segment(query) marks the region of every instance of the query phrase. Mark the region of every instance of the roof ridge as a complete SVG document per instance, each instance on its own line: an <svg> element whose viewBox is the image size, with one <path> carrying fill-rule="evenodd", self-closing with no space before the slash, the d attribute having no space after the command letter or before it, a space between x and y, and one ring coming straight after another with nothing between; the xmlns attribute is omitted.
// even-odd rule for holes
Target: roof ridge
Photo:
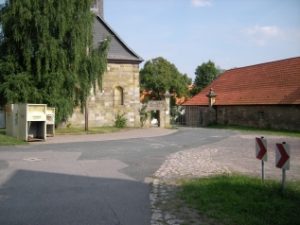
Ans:
<svg viewBox="0 0 300 225"><path fill-rule="evenodd" d="M96 18L104 24L105 27L106 25L107 29L109 29L116 39L118 39L121 44L122 45L138 59L136 60L141 62L145 60L141 57L125 43L120 37L111 27L104 19L97 15L96 14Z"/></svg>
<svg viewBox="0 0 300 225"><path fill-rule="evenodd" d="M299 59L300 61L300 56L296 56L294 57L283 59L282 59L271 61L266 62L262 63L259 63L251 65L239 67L229 68L231 69L225 70L225 72L223 73L235 70L244 69L254 67L261 66L265 65L272 64L280 62L282 62L286 61Z"/></svg>

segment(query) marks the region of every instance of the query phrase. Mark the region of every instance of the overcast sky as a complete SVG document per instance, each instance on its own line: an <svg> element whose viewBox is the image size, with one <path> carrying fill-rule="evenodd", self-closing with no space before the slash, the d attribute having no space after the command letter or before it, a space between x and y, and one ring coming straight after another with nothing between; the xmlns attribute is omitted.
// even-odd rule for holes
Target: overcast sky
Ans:
<svg viewBox="0 0 300 225"><path fill-rule="evenodd" d="M227 69L292 57L300 56L300 0L294 0L104 0L104 17L109 24L130 47L145 60L160 56L164 57L176 65L180 72L186 73L193 78L196 67L204 62L212 59L220 68Z"/></svg>

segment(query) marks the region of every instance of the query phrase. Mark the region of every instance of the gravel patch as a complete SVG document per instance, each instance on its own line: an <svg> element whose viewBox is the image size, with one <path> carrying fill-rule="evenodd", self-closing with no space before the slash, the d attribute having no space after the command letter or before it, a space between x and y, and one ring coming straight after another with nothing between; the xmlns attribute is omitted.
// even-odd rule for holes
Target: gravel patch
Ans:
<svg viewBox="0 0 300 225"><path fill-rule="evenodd" d="M176 195L180 188L177 184L177 180L191 178L201 177L225 173L230 173L230 171L227 167L220 164L213 160L212 155L219 151L216 149L192 149L188 150L182 151L170 155L161 167L155 172L152 186L152 190L150 194L150 198L152 213L151 225L178 225L187 224L192 225L217 224L213 221L211 221L203 216L199 215L196 211L189 208Z"/></svg>
<svg viewBox="0 0 300 225"><path fill-rule="evenodd" d="M216 143L192 149L184 150L170 155L157 171L154 174L154 178L150 195L152 214L151 225L182 225L186 224L193 225L214 225L219 224L214 221L207 218L194 210L187 207L175 194L181 189L177 181L183 179L204 177L219 174L228 174L235 172L257 176L260 176L260 161L255 158L255 135L244 135L235 135ZM276 179L280 182L282 170L275 168L275 143L280 143L284 140L290 144L292 150L291 169L287 172L288 180L300 180L300 138L272 137L265 137L268 141L268 161L265 165L266 178Z"/></svg>

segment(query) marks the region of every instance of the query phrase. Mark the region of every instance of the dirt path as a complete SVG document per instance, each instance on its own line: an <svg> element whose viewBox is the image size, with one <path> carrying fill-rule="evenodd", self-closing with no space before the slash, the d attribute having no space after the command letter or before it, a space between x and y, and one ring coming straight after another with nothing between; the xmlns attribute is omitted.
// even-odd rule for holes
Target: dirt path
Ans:
<svg viewBox="0 0 300 225"><path fill-rule="evenodd" d="M155 137L167 135L171 134L177 131L178 130L173 129L153 128L142 128L138 129L134 128L132 129L128 129L118 132L109 133L103 134L93 134L71 135L57 135L53 137L48 137L46 142L30 142L33 144L50 144L65 143L84 142L103 141L116 140L120 140L136 138L153 137Z"/></svg>

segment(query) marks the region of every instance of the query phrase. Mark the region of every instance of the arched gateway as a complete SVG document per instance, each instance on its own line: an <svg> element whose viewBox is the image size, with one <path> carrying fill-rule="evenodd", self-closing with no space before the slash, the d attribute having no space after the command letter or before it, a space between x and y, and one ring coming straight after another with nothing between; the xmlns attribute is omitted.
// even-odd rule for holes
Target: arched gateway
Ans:
<svg viewBox="0 0 300 225"><path fill-rule="evenodd" d="M164 96L164 100L152 100L147 102L147 104L146 111L148 112L159 111L159 116L158 121L159 127L164 128L169 128L170 126L170 101L171 93L170 95L168 91ZM150 124L150 119L149 118L146 124Z"/></svg>

